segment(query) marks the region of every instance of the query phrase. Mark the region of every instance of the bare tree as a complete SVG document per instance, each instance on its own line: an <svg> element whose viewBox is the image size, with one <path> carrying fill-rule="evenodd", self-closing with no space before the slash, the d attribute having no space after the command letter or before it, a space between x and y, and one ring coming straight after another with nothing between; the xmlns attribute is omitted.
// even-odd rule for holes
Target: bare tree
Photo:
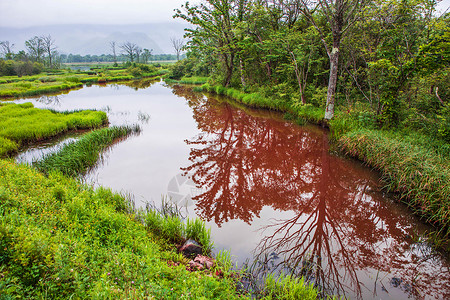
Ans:
<svg viewBox="0 0 450 300"><path fill-rule="evenodd" d="M116 42L114 41L110 41L110 43L109 44L113 54L113 60L115 64L117 63L116 48Z"/></svg>
<svg viewBox="0 0 450 300"><path fill-rule="evenodd" d="M48 57L48 61L49 67L52 67L52 58L58 53L55 51L57 48L54 43L56 42L52 39L51 35L47 35L49 36L45 36L41 37L42 42L44 51L47 55Z"/></svg>
<svg viewBox="0 0 450 300"><path fill-rule="evenodd" d="M329 120L333 118L334 114L334 107L336 86L338 75L339 54L341 41L348 28L352 26L358 17L359 13L368 0L295 0L291 2L299 2L299 6L302 13L313 25L319 33L330 61L330 70L325 115L324 119ZM327 35L314 19L314 11L319 10L325 17L328 24L327 28L331 31L332 42L331 49L326 40Z"/></svg>
<svg viewBox="0 0 450 300"><path fill-rule="evenodd" d="M132 61L133 63L136 53L136 49L138 46L134 43L128 41L124 43L122 43L119 47L122 49L123 53L124 54L126 54L129 58L131 63Z"/></svg>
<svg viewBox="0 0 450 300"><path fill-rule="evenodd" d="M140 57L143 51L141 47L137 46L135 48L135 54L137 63L141 62L140 61Z"/></svg>
<svg viewBox="0 0 450 300"><path fill-rule="evenodd" d="M40 61L42 56L43 56L45 49L44 50L44 45L42 37L35 36L29 40L25 41L25 45L30 56L34 61Z"/></svg>
<svg viewBox="0 0 450 300"><path fill-rule="evenodd" d="M149 59L151 59L153 49L143 49L142 55L143 63L147 64Z"/></svg>
<svg viewBox="0 0 450 300"><path fill-rule="evenodd" d="M177 58L178 61L181 53L181 51L184 45L184 43L183 39L177 39L174 37L173 37L169 40L171 40L171 43L175 51Z"/></svg>
<svg viewBox="0 0 450 300"><path fill-rule="evenodd" d="M12 44L8 41L0 41L0 50L4 57L6 58L10 58L11 54L13 53L12 49L14 46L14 44Z"/></svg>

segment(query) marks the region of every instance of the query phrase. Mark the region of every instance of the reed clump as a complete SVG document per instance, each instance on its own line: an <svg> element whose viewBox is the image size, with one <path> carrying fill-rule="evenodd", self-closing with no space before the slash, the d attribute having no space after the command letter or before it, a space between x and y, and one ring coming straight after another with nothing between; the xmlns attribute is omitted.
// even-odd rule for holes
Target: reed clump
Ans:
<svg viewBox="0 0 450 300"><path fill-rule="evenodd" d="M0 106L0 156L5 156L15 152L23 145L57 136L70 130L97 128L107 123L107 116L105 112L87 110L61 113L49 110L35 108L32 103L15 104L13 103L2 103Z"/></svg>
<svg viewBox="0 0 450 300"><path fill-rule="evenodd" d="M387 190L399 192L401 197L431 223L441 227L440 231L446 238L450 238L450 162L449 157L441 154L447 151L437 151L428 146L421 145L409 139L404 139L398 134L375 130L359 129L345 134L338 141L339 145L346 153L359 159L381 171L384 177Z"/></svg>
<svg viewBox="0 0 450 300"><path fill-rule="evenodd" d="M140 132L140 126L114 126L107 128L99 129L83 135L80 139L71 143L64 145L59 151L47 155L37 161L33 162L33 165L40 171L46 174L50 173L52 171L58 171L65 175L74 177L85 174L90 169L94 166L101 157L101 153L117 141L130 135L131 134L136 134Z"/></svg>
<svg viewBox="0 0 450 300"><path fill-rule="evenodd" d="M188 77L185 76L178 80L167 77L164 80L165 82L170 84L174 83L178 84L197 85L201 85L206 84L209 78L209 77L194 76Z"/></svg>

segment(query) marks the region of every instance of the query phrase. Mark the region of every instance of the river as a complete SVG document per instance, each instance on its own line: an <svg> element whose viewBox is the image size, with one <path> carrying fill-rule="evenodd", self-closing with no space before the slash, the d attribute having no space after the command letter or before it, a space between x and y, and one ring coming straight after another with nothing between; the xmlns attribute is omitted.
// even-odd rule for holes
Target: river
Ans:
<svg viewBox="0 0 450 300"><path fill-rule="evenodd" d="M316 126L300 126L284 121L279 113L240 108L219 97L192 92L191 88L179 86L170 87L161 82L143 81L126 84L94 85L62 95L17 100L16 103L33 102L37 107L61 110L94 109L107 111L111 125L140 124L143 132L115 145L104 156L101 163L84 177L87 183L109 187L116 191L133 196L137 206L143 206L146 202L159 204L162 196L179 205L186 216L202 218L211 229L216 251L229 250L238 267L248 261L256 274L282 271L304 276L330 294L344 295L353 299L445 299L450 297L450 263L448 258L430 248L423 235L432 228L424 224L393 196L382 191L379 175L356 161L330 153L327 132ZM33 146L17 156L17 161L28 162L64 143L64 138ZM72 134L68 139L77 139Z"/></svg>

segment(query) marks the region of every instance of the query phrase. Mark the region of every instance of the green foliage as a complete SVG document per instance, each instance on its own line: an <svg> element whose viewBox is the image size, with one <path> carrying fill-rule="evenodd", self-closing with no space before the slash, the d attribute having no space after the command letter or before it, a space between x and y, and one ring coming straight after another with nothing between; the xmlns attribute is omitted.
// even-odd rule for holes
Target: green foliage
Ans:
<svg viewBox="0 0 450 300"><path fill-rule="evenodd" d="M84 174L97 163L100 158L100 154L108 147L109 147L120 138L123 138L133 133L138 133L141 129L137 126L127 126L115 127L116 126L93 131L83 136L77 141L65 145L57 152L46 155L41 160L33 162L33 164L38 170L47 174L56 170L66 175L75 177Z"/></svg>
<svg viewBox="0 0 450 300"><path fill-rule="evenodd" d="M262 299L281 299L285 300L304 299L309 299L314 300L318 298L318 294L316 289L310 284L309 285L305 283L303 278L299 279L294 277L281 275L277 278L272 275L267 276L265 284L266 286Z"/></svg>
<svg viewBox="0 0 450 300"><path fill-rule="evenodd" d="M201 219L188 219L184 223L177 214L173 215L173 214L162 213L155 210L147 210L144 219L144 224L148 229L171 242L171 243L180 244L185 240L189 239L193 239L201 244L205 255L210 255L213 246L210 235L210 229L206 229L205 224Z"/></svg>
<svg viewBox="0 0 450 300"><path fill-rule="evenodd" d="M434 149L431 143L421 141L417 135L404 138L400 134L381 131L361 129L352 131L339 138L339 145L345 152L362 160L381 171L386 179L386 185L389 190L396 191L422 215L426 216L429 222L441 225L443 234L448 238L450 231L449 205L450 193L450 166L448 147L444 144L445 149Z"/></svg>
<svg viewBox="0 0 450 300"><path fill-rule="evenodd" d="M32 96L50 93L54 93L66 90L82 87L84 82L86 84L120 81L135 79L135 77L157 77L169 72L162 68L158 68L152 65L144 65L136 64L135 67L129 67L128 69L120 68L109 70L112 68L98 69L98 72L70 72L66 71L57 73L51 73L20 77L14 76L5 76L0 78L0 97L19 97Z"/></svg>
<svg viewBox="0 0 450 300"><path fill-rule="evenodd" d="M46 298L79 299L91 298L138 299L152 298L165 299L235 299L239 297L236 292L234 279L228 277L220 279L208 272L188 272L185 265L186 261L177 254L174 246L169 244L139 222L140 216L132 212L131 207L125 198L103 188L94 190L58 173L51 173L47 177L24 165L20 166L8 161L0 160L0 210L2 216L0 226L0 277L0 294L3 298L38 299Z"/></svg>
<svg viewBox="0 0 450 300"><path fill-rule="evenodd" d="M0 104L0 152L3 156L17 150L21 145L41 140L59 135L70 130L81 129L85 129L99 127L106 123L107 119L105 112L95 111L79 111L71 113L59 113L48 110L34 108L33 103L15 104L10 102L5 104Z"/></svg>

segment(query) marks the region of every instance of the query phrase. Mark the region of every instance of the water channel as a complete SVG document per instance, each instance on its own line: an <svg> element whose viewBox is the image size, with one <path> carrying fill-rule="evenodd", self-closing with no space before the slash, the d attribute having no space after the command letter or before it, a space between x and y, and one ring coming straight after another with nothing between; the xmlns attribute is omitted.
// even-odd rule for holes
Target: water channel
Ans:
<svg viewBox="0 0 450 300"><path fill-rule="evenodd" d="M328 134L320 128L313 126L302 127L286 122L277 113L239 108L220 98L193 92L190 88L178 86L170 87L161 82L146 81L142 82L87 87L62 95L17 100L18 103L31 102L37 107L60 110L95 109L107 111L111 125L141 124L142 133L115 145L104 157L101 163L84 178L91 184L109 187L116 191L134 195L137 207L149 202L159 203L162 197L167 197L182 207L185 215L201 217L211 229L216 251L228 249L239 267L248 260L259 273L283 271L302 275L331 294L338 294L354 299L450 299L450 263L448 258L432 250L422 237L429 228L423 224L392 196L381 191L379 175L358 162L329 153ZM32 147L17 156L18 161L29 162L46 152L56 149L64 138ZM76 135L67 139L77 139Z"/></svg>

